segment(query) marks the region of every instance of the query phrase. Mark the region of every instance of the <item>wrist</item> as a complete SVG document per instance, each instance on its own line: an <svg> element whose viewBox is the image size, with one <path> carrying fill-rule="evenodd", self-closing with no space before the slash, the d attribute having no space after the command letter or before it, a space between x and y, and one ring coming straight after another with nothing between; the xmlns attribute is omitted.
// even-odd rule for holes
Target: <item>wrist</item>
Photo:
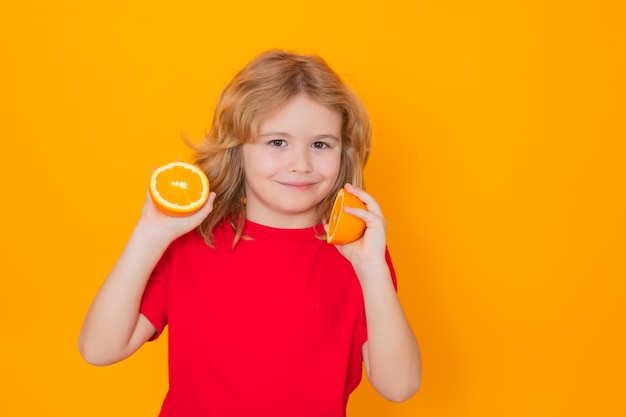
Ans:
<svg viewBox="0 0 626 417"><path fill-rule="evenodd" d="M388 265L384 257L383 258L374 260L360 261L354 262L352 266L360 280L362 281L370 277L374 277L386 276L390 274Z"/></svg>
<svg viewBox="0 0 626 417"><path fill-rule="evenodd" d="M138 240L144 244L159 246L165 248L176 238L169 234L167 228L159 227L144 221L140 220L135 227L132 234L132 238Z"/></svg>

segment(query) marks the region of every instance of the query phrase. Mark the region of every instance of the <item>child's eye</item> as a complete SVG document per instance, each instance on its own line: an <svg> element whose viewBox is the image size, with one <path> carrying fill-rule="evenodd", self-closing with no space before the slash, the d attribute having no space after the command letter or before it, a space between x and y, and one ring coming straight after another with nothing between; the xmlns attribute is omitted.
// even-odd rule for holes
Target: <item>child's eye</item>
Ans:
<svg viewBox="0 0 626 417"><path fill-rule="evenodd" d="M269 145L278 147L283 146L286 144L286 141L282 139L274 139L272 140L268 141Z"/></svg>
<svg viewBox="0 0 626 417"><path fill-rule="evenodd" d="M318 149L324 149L329 147L328 143L322 142L317 141L319 142L315 142L312 144L313 148Z"/></svg>

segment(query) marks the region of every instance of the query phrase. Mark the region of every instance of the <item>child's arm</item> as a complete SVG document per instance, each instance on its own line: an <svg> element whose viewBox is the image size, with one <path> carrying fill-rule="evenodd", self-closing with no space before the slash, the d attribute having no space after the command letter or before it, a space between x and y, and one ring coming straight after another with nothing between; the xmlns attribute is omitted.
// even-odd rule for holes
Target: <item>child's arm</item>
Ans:
<svg viewBox="0 0 626 417"><path fill-rule="evenodd" d="M372 386L385 398L392 401L404 401L417 393L421 380L421 356L418 344L397 297L385 257L386 240L384 219L381 211L375 200L362 190L347 184L347 191L357 196L366 204L368 211L348 208L346 211L365 220L367 227L364 236L355 242L337 247L340 251L352 264L358 276L363 292L367 321L368 341L363 344L363 356L365 371Z"/></svg>
<svg viewBox="0 0 626 417"><path fill-rule="evenodd" d="M365 370L371 384L382 396L391 401L405 401L416 393L419 387L421 379L421 357L417 341L407 320L398 299L389 274L389 270L386 263L378 266L371 265L357 271L363 290L367 320L368 340L363 345L363 358Z"/></svg>
<svg viewBox="0 0 626 417"><path fill-rule="evenodd" d="M215 194L211 193L208 201L201 210L190 216L178 218L167 216L158 211L148 196L139 220L125 248L95 297L84 321L79 338L79 351L86 361L95 365L108 365L119 361L129 356L142 346L155 332L155 328L139 311L141 299L149 276L164 252L173 240L198 226L212 209Z"/></svg>

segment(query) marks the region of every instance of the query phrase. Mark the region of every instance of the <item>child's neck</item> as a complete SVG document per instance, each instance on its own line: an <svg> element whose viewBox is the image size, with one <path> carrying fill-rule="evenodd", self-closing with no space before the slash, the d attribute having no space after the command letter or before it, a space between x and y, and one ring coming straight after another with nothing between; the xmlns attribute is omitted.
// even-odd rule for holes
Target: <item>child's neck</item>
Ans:
<svg viewBox="0 0 626 417"><path fill-rule="evenodd" d="M275 215L273 216L262 216L247 212L246 215L246 219L254 223L270 227L282 229L301 229L313 227L318 223L317 219L313 216L309 215L298 215L288 214L280 216Z"/></svg>

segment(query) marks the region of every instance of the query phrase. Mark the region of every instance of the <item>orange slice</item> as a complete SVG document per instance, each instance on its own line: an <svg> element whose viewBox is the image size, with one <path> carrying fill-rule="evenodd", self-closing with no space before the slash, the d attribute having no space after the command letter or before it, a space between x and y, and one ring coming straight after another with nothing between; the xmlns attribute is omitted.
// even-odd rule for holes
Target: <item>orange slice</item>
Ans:
<svg viewBox="0 0 626 417"><path fill-rule="evenodd" d="M363 220L345 212L343 208L347 207L360 208L366 210L365 204L355 196L349 193L342 188L339 192L334 203L329 223L327 237L327 242L331 244L343 244L350 243L358 239L363 235L366 226Z"/></svg>
<svg viewBox="0 0 626 417"><path fill-rule="evenodd" d="M172 162L158 168L152 173L149 186L149 193L157 208L164 213L171 216L184 216L192 214L197 211L204 205L208 198L209 192L209 181L205 174L201 169L194 165L183 162Z"/></svg>

